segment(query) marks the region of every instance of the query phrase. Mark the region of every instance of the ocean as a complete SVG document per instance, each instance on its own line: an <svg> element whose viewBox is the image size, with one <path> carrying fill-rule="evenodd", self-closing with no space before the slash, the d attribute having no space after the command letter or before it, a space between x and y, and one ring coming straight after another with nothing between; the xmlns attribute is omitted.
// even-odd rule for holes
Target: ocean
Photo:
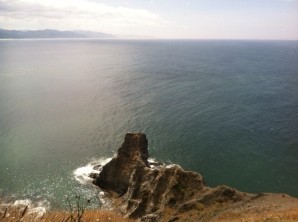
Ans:
<svg viewBox="0 0 298 222"><path fill-rule="evenodd" d="M126 132L145 132L149 141L149 152L151 157L161 162L178 164L188 170L197 171L203 175L207 184L212 187L223 184L248 192L279 192L298 197L298 41L166 40L61 40L0 40L0 195L2 199L17 200L47 201L54 208L63 207L68 196L79 195L91 199L94 207L98 206L97 195L99 191L86 182L86 173L90 168L90 163L100 162L113 156L123 141Z"/></svg>

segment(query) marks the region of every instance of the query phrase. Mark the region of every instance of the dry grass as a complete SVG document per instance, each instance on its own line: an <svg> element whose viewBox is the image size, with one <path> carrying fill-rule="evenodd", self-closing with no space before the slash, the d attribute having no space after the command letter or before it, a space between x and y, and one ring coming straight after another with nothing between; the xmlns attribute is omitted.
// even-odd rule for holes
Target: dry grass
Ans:
<svg viewBox="0 0 298 222"><path fill-rule="evenodd" d="M132 220L124 219L123 216L119 215L112 211L92 210L85 210L87 211L83 214L82 221L85 222L121 222L123 221L132 222ZM42 219L40 221L44 222L53 221L66 221L70 216L70 214L66 212L60 211L52 211L47 213L46 213Z"/></svg>
<svg viewBox="0 0 298 222"><path fill-rule="evenodd" d="M16 221L28 222L79 222L77 221L84 222L133 222L133 220L123 218L123 216L112 211L102 210L86 210L83 214L81 220L78 220L76 215L74 213L71 221L71 213L67 211L51 211L44 213L46 214L38 215L37 213L33 212L26 206L20 207L2 205L0 208L0 222L18 222Z"/></svg>
<svg viewBox="0 0 298 222"><path fill-rule="evenodd" d="M7 222L15 222L19 221L26 222L71 222L70 213L66 211L50 211L41 216L31 212L27 207L20 208L11 206L9 207L3 207L2 205L0 213L0 221ZM231 212L212 219L212 221L229 222L239 221L244 222L298 222L298 208L294 208L286 211L282 211L276 212L272 211L260 213L254 212L249 212L236 214ZM81 222L132 222L135 220L127 219L123 218L123 216L118 214L113 211L95 210L87 210L84 212ZM190 212L178 215L179 217L179 221L197 221L198 218L195 216ZM164 219L167 218L164 222L173 217L173 212L169 210L165 212ZM77 222L76 217L72 220Z"/></svg>
<svg viewBox="0 0 298 222"><path fill-rule="evenodd" d="M174 210L170 209L166 209L164 212L164 217L162 218L162 222L167 222L171 220L178 222L200 222L198 221L211 222L298 222L298 208L296 207L285 210L281 210L277 211L273 208L263 211L253 210L255 211L247 211L239 209L236 209L236 211L231 210L221 212L216 210L216 208L210 208L209 208L198 211L194 210L190 210L184 213L177 214Z"/></svg>
<svg viewBox="0 0 298 222"><path fill-rule="evenodd" d="M217 211L217 208L204 208L200 205L199 207L184 213L176 214L177 212L170 208L165 209L162 220L163 221L167 222L172 219L176 219L178 221L188 222L199 221L226 222L298 222L298 208L297 206L284 209L276 209L273 207L266 208L266 210L258 208L242 209L235 208L224 211ZM28 222L132 222L135 220L125 219L122 215L118 214L114 211L86 209L79 220L75 210L71 213L70 211L49 211L43 214L39 214L25 205L21 206L2 204L0 200L0 222L15 222L19 221ZM218 206L221 210L223 210L222 207Z"/></svg>
<svg viewBox="0 0 298 222"><path fill-rule="evenodd" d="M285 211L281 211L275 212L274 210L267 212L258 213L256 212L252 213L236 214L227 214L223 215L215 221L226 222L226 221L233 222L239 221L244 222L297 222L298 220L298 208L294 208Z"/></svg>

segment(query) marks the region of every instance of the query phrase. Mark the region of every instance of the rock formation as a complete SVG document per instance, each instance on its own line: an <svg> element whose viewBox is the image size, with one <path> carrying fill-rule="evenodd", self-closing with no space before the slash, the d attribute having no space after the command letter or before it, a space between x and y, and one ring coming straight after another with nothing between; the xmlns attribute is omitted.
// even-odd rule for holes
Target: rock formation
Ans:
<svg viewBox="0 0 298 222"><path fill-rule="evenodd" d="M110 190L122 195L126 193L130 184L130 178L131 176L137 168L150 168L148 161L148 142L144 134L133 134L129 133L125 135L125 140L121 147L118 150L118 154L116 158L114 158L103 167L101 172L94 182L95 184L104 189Z"/></svg>
<svg viewBox="0 0 298 222"><path fill-rule="evenodd" d="M270 203L281 203L281 198L284 201L292 201L292 206L298 207L298 200L285 195L274 196L273 194L250 194L241 192L226 186L221 186L214 188L210 188L205 186L203 178L200 174L190 171L186 171L177 165L150 164L148 161L148 142L145 134L139 133L128 133L125 137L125 141L118 150L118 155L103 167L99 175L91 175L94 179L94 183L107 192L111 193L114 204L122 213L131 218L149 222L154 221L227 221L222 219L225 214L228 218L232 218L243 213L251 212L250 208L254 209L252 206L256 205L269 197L275 196ZM256 210L262 209L259 206Z"/></svg>

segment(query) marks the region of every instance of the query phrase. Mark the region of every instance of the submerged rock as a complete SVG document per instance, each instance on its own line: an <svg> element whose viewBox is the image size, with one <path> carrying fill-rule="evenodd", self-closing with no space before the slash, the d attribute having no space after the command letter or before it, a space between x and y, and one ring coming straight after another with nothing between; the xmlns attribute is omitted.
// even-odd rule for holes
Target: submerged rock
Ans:
<svg viewBox="0 0 298 222"><path fill-rule="evenodd" d="M167 166L160 164L153 164L148 162L148 142L145 134L141 133L127 133L124 142L118 150L118 154L109 162L103 166L100 173L91 175L94 179L93 183L101 188L105 191L117 195L112 195L115 205L122 213L131 218L149 222L158 221L210 221L217 218L226 213L229 217L229 212L239 208L240 213L247 210L247 203L256 203L261 202L269 195L270 197L274 194L255 195L241 192L226 186L221 186L214 188L210 188L205 186L203 178L199 173L184 170L180 166L176 165ZM296 198L295 206L298 206L298 202ZM279 198L275 197L272 199L276 200Z"/></svg>

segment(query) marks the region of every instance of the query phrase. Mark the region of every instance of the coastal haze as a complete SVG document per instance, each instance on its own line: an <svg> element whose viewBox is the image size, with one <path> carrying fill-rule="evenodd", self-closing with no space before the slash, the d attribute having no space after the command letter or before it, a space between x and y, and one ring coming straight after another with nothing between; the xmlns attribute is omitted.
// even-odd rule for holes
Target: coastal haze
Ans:
<svg viewBox="0 0 298 222"><path fill-rule="evenodd" d="M221 0L162 0L158 1L152 0L35 0L0 0L0 28L11 30L38 30L51 29L63 31L81 30L106 33L117 36L146 38L179 39L245 39L298 40L298 0L225 0L224 2Z"/></svg>
<svg viewBox="0 0 298 222"><path fill-rule="evenodd" d="M109 34L96 32L80 31L81 30L73 31L69 31L49 30L50 29L42 30L10 30L0 29L0 39L27 39L50 38L48 39L55 38L96 38L100 39L105 38L115 38L115 36Z"/></svg>
<svg viewBox="0 0 298 222"><path fill-rule="evenodd" d="M140 131L146 133L149 140L149 151L151 156L159 161L178 164L186 169L201 172L209 186L225 184L247 192L276 192L287 193L297 197L298 171L297 149L298 141L298 92L297 88L298 80L298 41L236 41L146 40L1 40L0 45L0 149L0 185L2 196L17 199L49 200L56 207L64 203L67 195L80 194L89 198L95 198L96 191L88 186L79 184L73 173L77 168L99 159L105 159L112 156L120 145L126 132Z"/></svg>

